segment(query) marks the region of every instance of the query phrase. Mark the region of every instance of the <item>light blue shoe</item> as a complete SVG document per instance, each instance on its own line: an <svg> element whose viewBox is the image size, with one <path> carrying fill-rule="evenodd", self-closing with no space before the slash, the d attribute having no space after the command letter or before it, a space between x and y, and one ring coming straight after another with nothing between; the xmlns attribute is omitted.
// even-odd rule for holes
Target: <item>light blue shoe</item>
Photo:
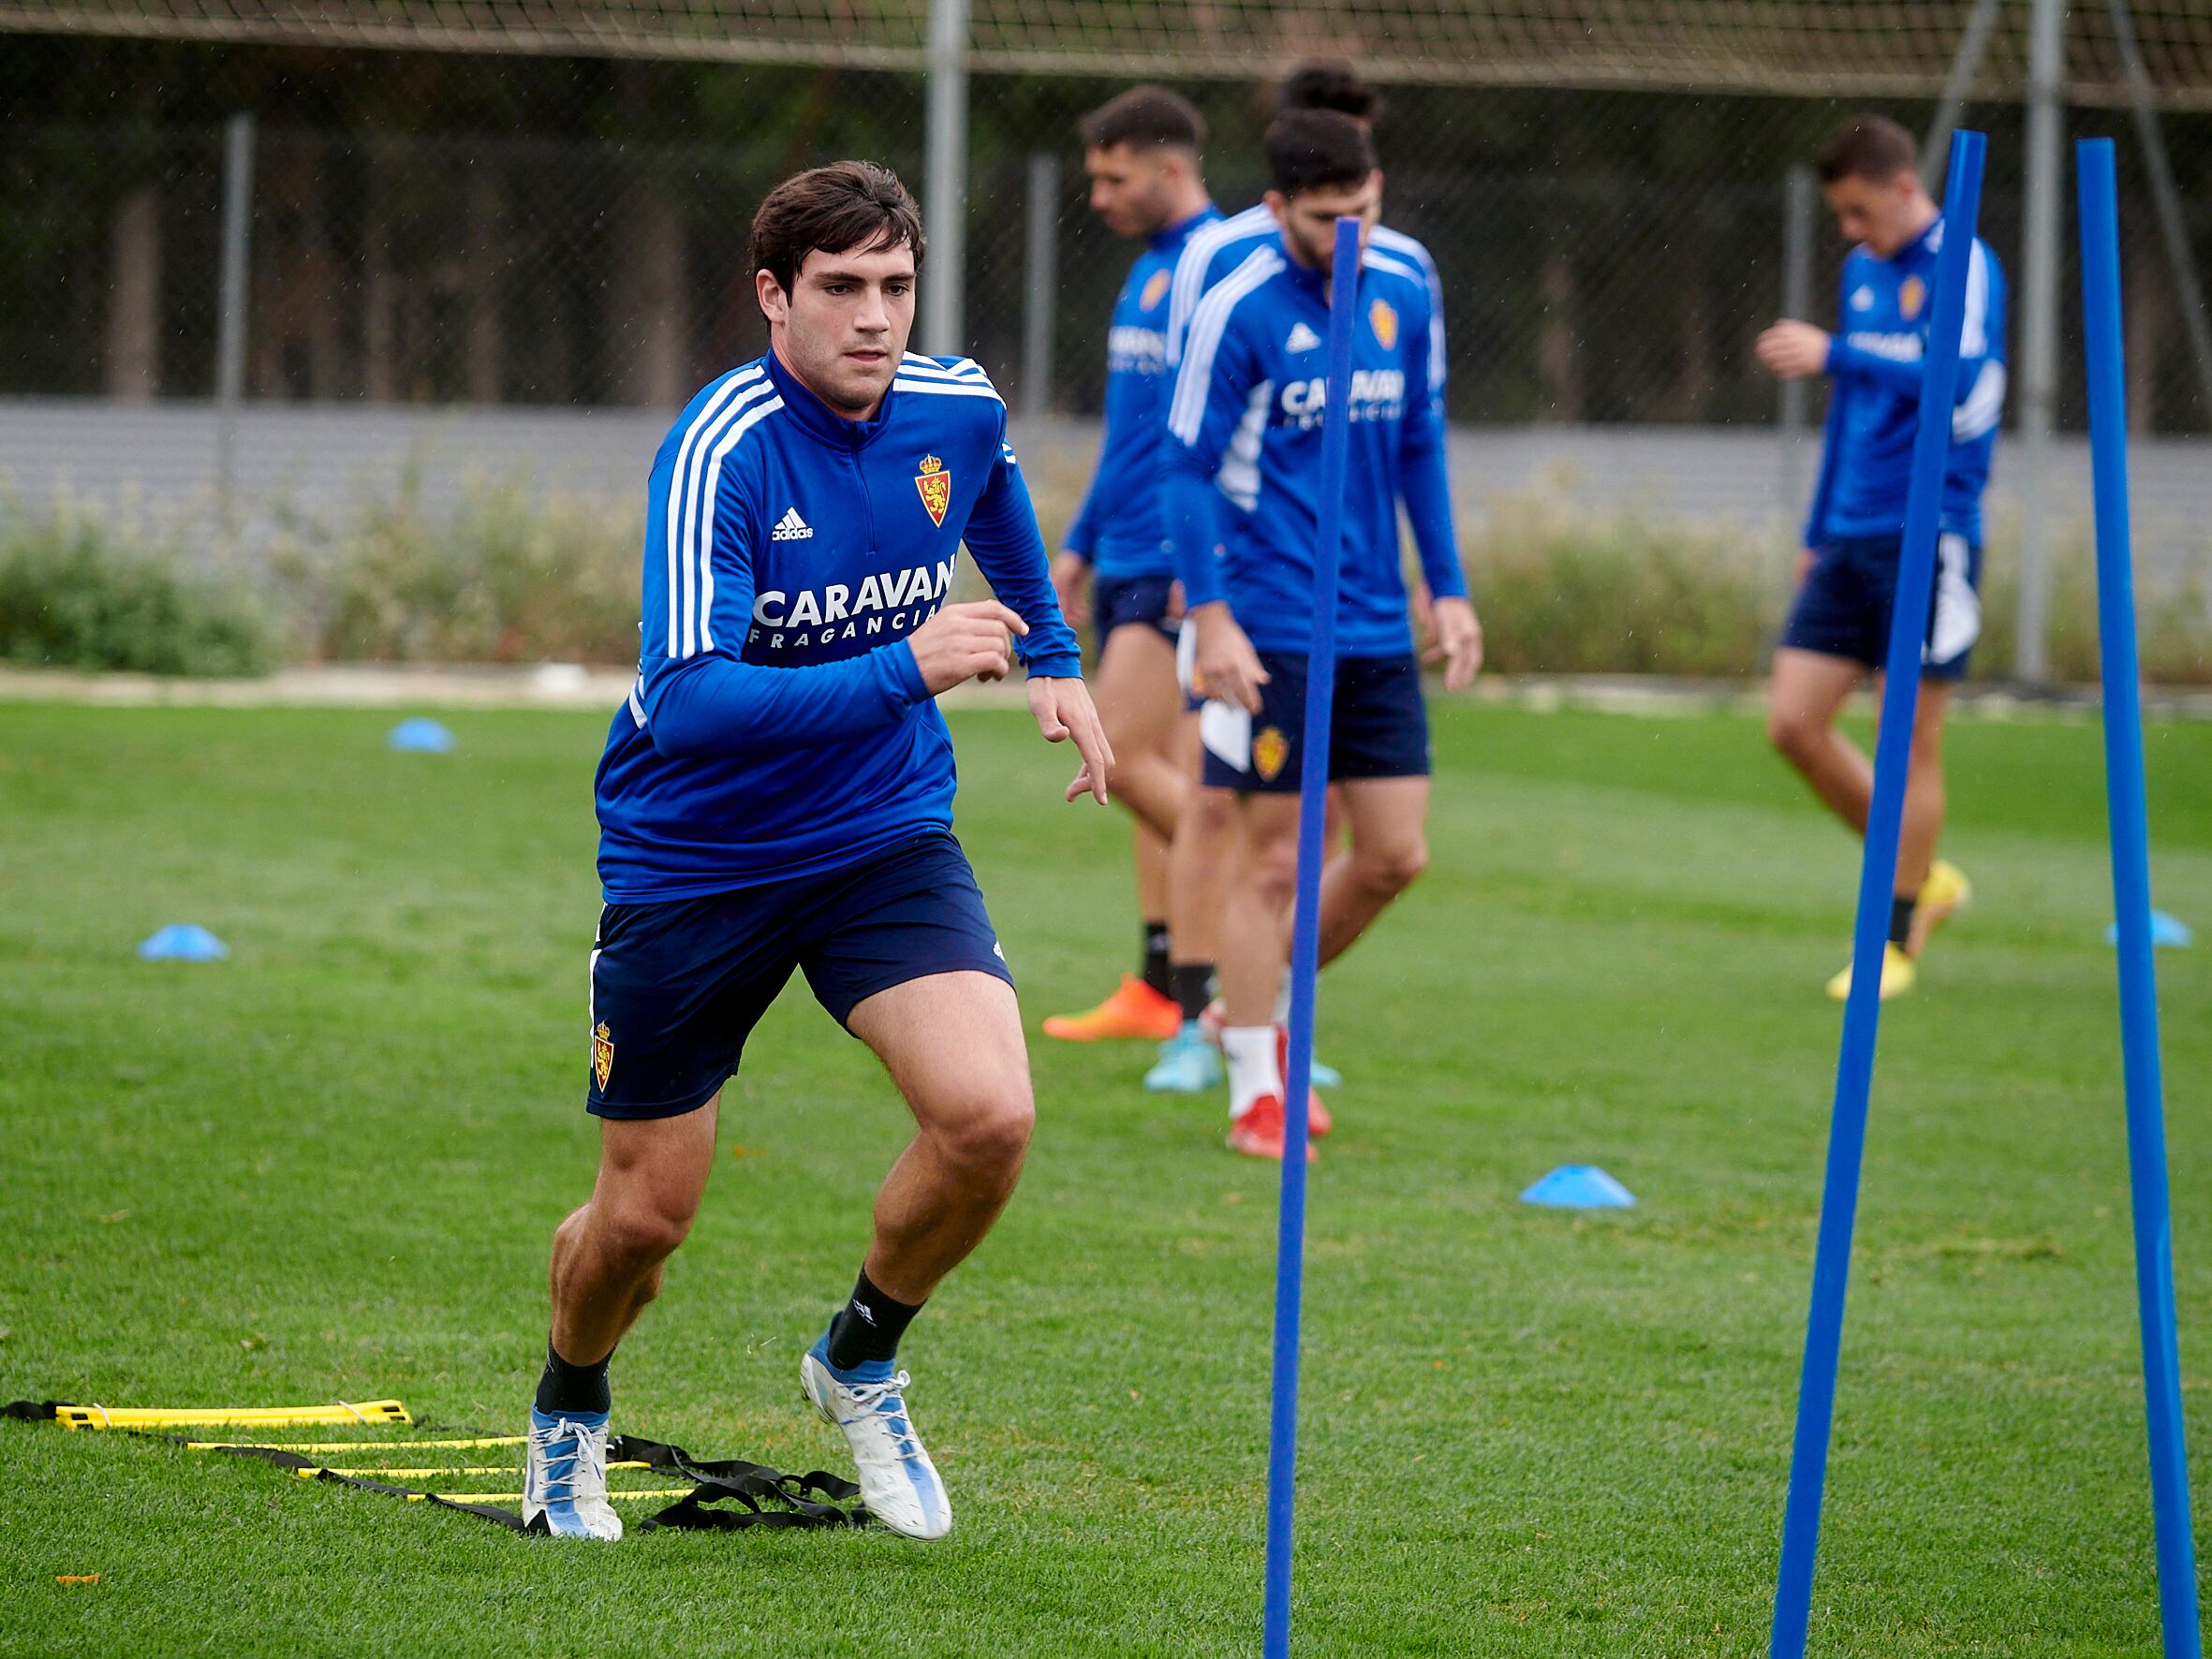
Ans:
<svg viewBox="0 0 2212 1659"><path fill-rule="evenodd" d="M1316 1089L1335 1090L1342 1085L1342 1074L1315 1056L1310 1063L1310 1086Z"/></svg>
<svg viewBox="0 0 2212 1659"><path fill-rule="evenodd" d="M547 1414L532 1408L527 1446L523 1510L526 1530L561 1537L612 1541L621 1539L624 1526L607 1498L606 1471L609 1418L606 1413Z"/></svg>
<svg viewBox="0 0 2212 1659"><path fill-rule="evenodd" d="M1198 1020L1186 1021L1177 1035L1161 1045L1157 1063L1146 1074L1143 1084L1147 1091L1175 1094L1205 1094L1219 1085L1224 1076L1220 1052L1204 1035Z"/></svg>
<svg viewBox="0 0 2212 1659"><path fill-rule="evenodd" d="M871 1516L892 1531L921 1541L941 1538L951 1529L952 1518L942 1483L911 1422L903 1396L911 1380L906 1372L893 1373L889 1363L863 1365L841 1373L827 1362L826 1335L802 1358L802 1388L822 1417L842 1430L854 1459L864 1505Z"/></svg>

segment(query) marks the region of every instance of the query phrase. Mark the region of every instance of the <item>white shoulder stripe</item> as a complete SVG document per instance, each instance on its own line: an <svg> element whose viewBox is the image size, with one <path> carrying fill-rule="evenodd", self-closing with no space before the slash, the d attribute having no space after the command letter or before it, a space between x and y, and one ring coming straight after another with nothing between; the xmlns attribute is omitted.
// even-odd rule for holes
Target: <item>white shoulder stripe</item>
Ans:
<svg viewBox="0 0 2212 1659"><path fill-rule="evenodd" d="M715 527L715 507L723 462L749 431L766 417L785 407L779 395L751 406L715 445L701 476L700 500L704 507L700 515L696 540L699 597L695 628L690 629L683 656L715 649L711 629L711 609L714 592L712 567Z"/></svg>
<svg viewBox="0 0 2212 1659"><path fill-rule="evenodd" d="M1284 259L1273 250L1264 246L1258 249L1205 296L1191 325L1190 335L1172 394L1169 423L1171 432L1186 444L1195 443L1203 421L1215 358L1229 319L1237 303L1283 269Z"/></svg>
<svg viewBox="0 0 2212 1659"><path fill-rule="evenodd" d="M1959 353L1965 358L1985 357L1989 352L1986 330L1989 289L1989 268L1986 246L1977 238L1969 253L1966 301Z"/></svg>
<svg viewBox="0 0 2212 1659"><path fill-rule="evenodd" d="M892 384L893 389L926 394L981 398L1004 403L994 388L985 382L968 380L909 378L903 369Z"/></svg>
<svg viewBox="0 0 2212 1659"><path fill-rule="evenodd" d="M1954 409L1953 422L1953 440L1956 443L1972 442L1995 429L2000 418L2007 383L2007 374L2003 363L1985 360L1968 396Z"/></svg>
<svg viewBox="0 0 2212 1659"><path fill-rule="evenodd" d="M684 572L679 551L685 543L685 524L690 487L690 474L702 442L710 444L716 431L744 403L765 393L767 387L764 370L755 365L728 374L686 428L678 448L670 483L664 532L669 604L668 655L678 656L683 643L680 614Z"/></svg>
<svg viewBox="0 0 2212 1659"><path fill-rule="evenodd" d="M907 353L902 360L897 373L930 378L940 378L988 382L988 376L982 369L971 360L963 358L949 367L920 354Z"/></svg>
<svg viewBox="0 0 2212 1659"><path fill-rule="evenodd" d="M1215 255L1229 243L1273 228L1275 222L1271 211L1262 202L1222 220L1215 221L1194 232L1179 254L1172 280L1167 354L1171 366L1179 361L1182 346L1202 292L1205 273Z"/></svg>
<svg viewBox="0 0 2212 1659"><path fill-rule="evenodd" d="M1362 257L1363 268L1386 272L1426 287L1426 279L1415 266L1370 247Z"/></svg>

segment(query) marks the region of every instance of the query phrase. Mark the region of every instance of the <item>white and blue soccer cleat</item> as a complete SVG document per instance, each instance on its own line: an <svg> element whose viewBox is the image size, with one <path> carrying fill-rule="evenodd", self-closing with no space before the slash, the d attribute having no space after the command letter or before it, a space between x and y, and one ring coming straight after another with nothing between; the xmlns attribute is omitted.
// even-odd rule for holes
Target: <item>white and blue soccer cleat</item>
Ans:
<svg viewBox="0 0 2212 1659"><path fill-rule="evenodd" d="M1218 1086L1223 1079L1223 1066L1218 1048L1206 1037L1198 1020L1187 1021L1178 1034L1160 1046L1158 1060L1146 1074L1143 1083L1146 1091L1175 1094L1203 1094Z"/></svg>
<svg viewBox="0 0 2212 1659"><path fill-rule="evenodd" d="M917 1540L943 1538L951 1527L951 1513L938 1475L913 1428L902 1395L910 1379L906 1372L892 1373L887 1362L840 1373L828 1364L823 1340L802 1358L802 1388L822 1417L843 1430L856 1465L863 1500L868 1513L891 1530Z"/></svg>
<svg viewBox="0 0 2212 1659"><path fill-rule="evenodd" d="M533 1408L528 1437L523 1510L526 1530L561 1537L615 1541L623 1536L623 1524L607 1498L608 1413L550 1415Z"/></svg>

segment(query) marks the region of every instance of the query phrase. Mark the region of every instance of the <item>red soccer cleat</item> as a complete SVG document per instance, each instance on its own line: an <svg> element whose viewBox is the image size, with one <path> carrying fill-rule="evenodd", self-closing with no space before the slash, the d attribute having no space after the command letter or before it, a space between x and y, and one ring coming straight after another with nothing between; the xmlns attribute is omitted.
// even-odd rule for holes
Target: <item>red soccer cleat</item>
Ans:
<svg viewBox="0 0 2212 1659"><path fill-rule="evenodd" d="M1231 1149L1242 1154L1281 1161L1285 1154L1287 1126L1282 1102L1276 1094L1262 1094L1234 1120L1226 1142ZM1310 1127L1306 1153L1308 1163L1318 1160L1318 1151L1310 1142Z"/></svg>
<svg viewBox="0 0 2212 1659"><path fill-rule="evenodd" d="M1308 1135L1315 1139L1327 1137L1333 1131L1333 1120L1318 1091L1309 1084L1308 1096ZM1278 1073L1285 1080L1286 1089L1289 1072L1287 1031L1280 1026L1276 1027Z"/></svg>
<svg viewBox="0 0 2212 1659"><path fill-rule="evenodd" d="M1040 1027L1046 1035L1062 1040L1084 1042L1115 1038L1142 1038L1160 1043L1175 1036L1182 1027L1179 1005L1133 976L1125 976L1116 991L1097 1007L1079 1014L1048 1016Z"/></svg>

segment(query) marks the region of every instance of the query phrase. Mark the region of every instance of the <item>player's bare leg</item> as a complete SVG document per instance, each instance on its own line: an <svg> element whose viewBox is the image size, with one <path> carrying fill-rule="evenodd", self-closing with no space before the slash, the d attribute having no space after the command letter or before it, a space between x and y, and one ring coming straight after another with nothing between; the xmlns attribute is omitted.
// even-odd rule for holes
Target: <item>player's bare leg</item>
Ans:
<svg viewBox="0 0 2212 1659"><path fill-rule="evenodd" d="M1168 913L1171 951L1171 987L1181 1024L1175 1035L1164 1042L1143 1082L1149 1091L1176 1094L1204 1094L1219 1084L1222 1075L1221 1058L1204 1024L1219 954L1223 894L1234 862L1238 836L1234 794L1197 784L1203 771L1196 713L1183 714L1177 735L1178 759L1193 785L1180 817L1168 862Z"/></svg>
<svg viewBox="0 0 2212 1659"><path fill-rule="evenodd" d="M1100 717L1116 758L1109 787L1135 819L1133 837L1140 907L1148 931L1168 915L1167 851L1191 786L1177 752L1183 699L1175 679L1174 647L1150 624L1126 624L1112 630L1102 652L1096 690ZM1164 983L1151 984L1132 976L1101 1005L1080 1014L1049 1016L1041 1026L1047 1035L1074 1042L1132 1036L1164 1040L1175 1035L1180 1019Z"/></svg>
<svg viewBox="0 0 2212 1659"><path fill-rule="evenodd" d="M641 1120L601 1119L601 1161L591 1199L563 1221L554 1236L551 1270L553 1347L561 1358L576 1367L602 1365L660 1286L663 1265L686 1238L700 1202L714 1161L719 1094L703 1107L677 1117Z"/></svg>
<svg viewBox="0 0 2212 1659"><path fill-rule="evenodd" d="M1863 835L1872 798L1872 765L1865 753L1835 727L1843 705L1866 676L1864 668L1852 660L1784 647L1775 653L1770 693L1767 732L1770 742L1805 779L1819 798L1855 832Z"/></svg>
<svg viewBox="0 0 2212 1659"><path fill-rule="evenodd" d="M877 1197L873 1237L865 1265L868 1278L900 1301L918 1306L984 1236L1014 1189L1035 1119L1033 1099L1015 993L1007 982L983 973L959 972L920 977L869 997L851 1009L847 1025L880 1057L915 1117L918 1133L889 1172Z"/></svg>
<svg viewBox="0 0 2212 1659"><path fill-rule="evenodd" d="M920 1539L941 1537L952 1524L949 1502L907 1407L907 1373L893 1370L896 1340L939 1281L979 1244L1012 1194L1033 1126L1034 1109L1017 1004L1010 985L990 974L967 971L932 975L883 991L854 1006L847 1025L881 1058L915 1117L917 1132L877 1194L872 1241L853 1298L801 1362L803 1387L820 1414L841 1429L853 1454L866 1507L891 1529Z"/></svg>
<svg viewBox="0 0 2212 1659"><path fill-rule="evenodd" d="M1236 871L1223 904L1220 971L1224 1011L1222 1047L1231 1083L1231 1148L1256 1156L1282 1156L1285 1129L1281 1043L1275 1009L1288 952L1281 918L1294 900L1300 801L1296 795L1254 793L1237 796L1238 841ZM1312 1133L1321 1134L1327 1118L1316 1098L1310 1105Z"/></svg>
<svg viewBox="0 0 2212 1659"><path fill-rule="evenodd" d="M1430 791L1428 777L1411 777L1349 780L1340 785L1350 845L1325 868L1321 894L1320 961L1324 966L1341 957L1390 903L1416 880L1426 867L1425 818Z"/></svg>
<svg viewBox="0 0 2212 1659"><path fill-rule="evenodd" d="M715 1151L717 1098L682 1116L645 1120L603 1119L601 1161L592 1197L555 1230L550 1276L553 1312L547 1369L533 1408L525 1457L524 1511L525 1525L566 1538L613 1540L622 1536L622 1524L606 1496L605 1466L610 1406L606 1370L613 1349L660 1287L663 1264L688 1234L706 1184Z"/></svg>

